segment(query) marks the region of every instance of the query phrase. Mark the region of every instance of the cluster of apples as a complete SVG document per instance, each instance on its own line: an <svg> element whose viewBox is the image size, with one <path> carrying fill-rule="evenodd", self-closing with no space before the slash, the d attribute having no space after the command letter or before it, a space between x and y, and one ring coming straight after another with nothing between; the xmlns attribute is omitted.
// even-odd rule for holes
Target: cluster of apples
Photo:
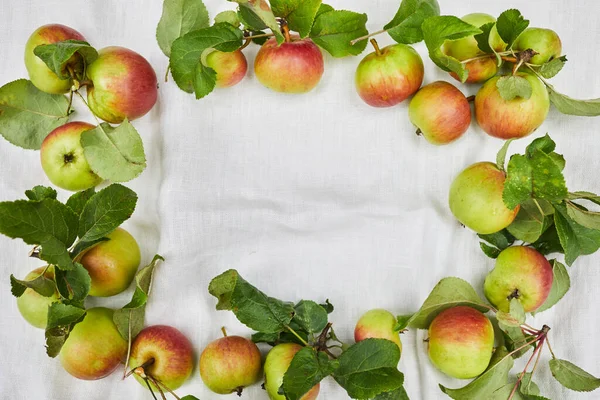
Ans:
<svg viewBox="0 0 600 400"><path fill-rule="evenodd" d="M397 44L380 49L375 40L370 40L376 50L364 58L357 67L355 82L358 94L366 103L374 107L392 107L414 95L409 105L409 118L418 129L417 133L422 135L430 142L437 145L449 144L462 136L469 127L472 117L469 102L473 100L476 120L482 129L491 136L503 139L522 138L534 132L544 121L549 111L550 103L547 89L535 75L525 72L514 72L529 81L533 89L530 98L517 97L506 101L500 94L496 82L501 78L496 57L481 51L474 36L445 42L442 49L445 54L462 62L469 73L466 83L484 83L474 98L467 98L456 86L444 81L437 81L421 87L424 75L423 61L417 52L409 45ZM540 65L561 56L562 47L559 36L553 30L538 28L527 28L513 45L513 51L518 52L533 50L529 63ZM491 15L480 13L465 15L462 20L477 27L496 21ZM490 45L496 52L501 53L506 50L506 45L494 27L491 32ZM505 57L506 62L515 64L516 68L520 67L518 60ZM458 75L451 73L454 78L458 80Z"/></svg>

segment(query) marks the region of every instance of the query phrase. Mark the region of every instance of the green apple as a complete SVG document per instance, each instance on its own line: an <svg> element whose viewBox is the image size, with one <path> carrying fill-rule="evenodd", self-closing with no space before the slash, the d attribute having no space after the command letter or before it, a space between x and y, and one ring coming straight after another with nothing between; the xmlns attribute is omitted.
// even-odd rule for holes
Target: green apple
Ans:
<svg viewBox="0 0 600 400"><path fill-rule="evenodd" d="M224 88L233 86L240 82L245 76L247 72L248 66L246 58L241 50L239 50L232 52L223 52L216 50L210 52L206 58L206 65L216 71L216 88Z"/></svg>
<svg viewBox="0 0 600 400"><path fill-rule="evenodd" d="M537 52L538 54L532 57L530 61L531 63L540 65L549 61L562 55L562 45L561 40L557 33L550 29L536 28L527 28L517 39L514 45L514 49L520 51L531 49Z"/></svg>
<svg viewBox="0 0 600 400"><path fill-rule="evenodd" d="M17 305L20 312L24 319L33 326L37 328L46 329L48 311L48 307L59 300L59 295L56 291L52 296L46 297L29 288L27 288L23 294L17 298ZM54 272L53 267L40 267L27 274L24 280L29 281L36 279L43 273L45 278L52 280L54 279Z"/></svg>
<svg viewBox="0 0 600 400"><path fill-rule="evenodd" d="M88 309L83 321L76 325L65 342L60 352L60 361L64 369L74 377L84 380L96 380L106 377L125 361L128 345L122 337L113 321L114 310L99 307Z"/></svg>
<svg viewBox="0 0 600 400"><path fill-rule="evenodd" d="M381 309L373 309L362 315L355 326L354 335L355 342L359 342L366 339L370 338L387 339L397 344L401 353L402 349L402 345L398 331L394 330L397 320L395 316L387 310Z"/></svg>
<svg viewBox="0 0 600 400"><path fill-rule="evenodd" d="M134 278L140 263L141 256L140 249L134 237L123 228L118 228L106 236L109 240L101 242L84 253L79 261L89 273L91 278L91 288L89 293L91 296L104 297L112 296L122 292L129 287Z"/></svg>
<svg viewBox="0 0 600 400"><path fill-rule="evenodd" d="M446 310L437 315L431 323L429 329L428 350L429 358L438 369L449 376L460 379L468 379L476 377L486 370L490 362L493 353L494 339L494 330L490 321L484 314L473 308L465 306L458 306Z"/></svg>
<svg viewBox="0 0 600 400"><path fill-rule="evenodd" d="M526 312L532 312L538 309L546 300L550 292L553 281L553 270L547 259L540 253L533 248L522 246L513 246L502 251L496 260L495 267L487 276L484 283L484 292L489 301L500 310L506 312L510 312L510 301L514 298L518 299Z"/></svg>
<svg viewBox="0 0 600 400"><path fill-rule="evenodd" d="M94 128L93 125L83 122L70 122L55 129L46 137L42 143L40 152L41 164L44 171L52 183L60 188L72 191L79 191L94 187L104 180L93 172L84 155L84 151L81 142L81 136L83 132Z"/></svg>
<svg viewBox="0 0 600 400"><path fill-rule="evenodd" d="M265 374L265 383L264 387L270 399L271 400L286 400L285 396L279 394L278 391L282 384L284 376L290 365L296 353L302 349L302 346L294 343L286 343L277 345L271 349L267 355L264 366ZM318 396L321 384L317 384L299 400L315 400Z"/></svg>

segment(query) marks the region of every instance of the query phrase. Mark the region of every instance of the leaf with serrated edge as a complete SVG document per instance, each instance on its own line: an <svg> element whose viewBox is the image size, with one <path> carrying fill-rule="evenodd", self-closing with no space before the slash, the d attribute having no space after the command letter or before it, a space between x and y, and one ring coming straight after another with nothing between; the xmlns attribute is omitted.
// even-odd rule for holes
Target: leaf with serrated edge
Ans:
<svg viewBox="0 0 600 400"><path fill-rule="evenodd" d="M506 156L508 149L510 145L514 139L508 139L504 144L500 150L497 154L496 159L496 164L499 169L503 171L505 170L505 166Z"/></svg>
<svg viewBox="0 0 600 400"><path fill-rule="evenodd" d="M519 358L526 354L533 346L533 344L526 346L526 344L533 338L524 334L520 327L508 325L503 323L502 321L498 320L498 327L502 330L504 339L504 346L511 352L515 351L512 356L515 359Z"/></svg>
<svg viewBox="0 0 600 400"><path fill-rule="evenodd" d="M304 347L295 354L287 370L284 374L282 388L287 400L299 400L324 378L332 374L338 366L337 360L330 360L327 354L323 352L317 352L313 347Z"/></svg>
<svg viewBox="0 0 600 400"><path fill-rule="evenodd" d="M395 331L402 331L406 329L408 325L409 321L410 321L414 314L409 314L405 315L400 315L396 317L396 324L393 329Z"/></svg>
<svg viewBox="0 0 600 400"><path fill-rule="evenodd" d="M239 27L241 22L240 20L237 12L232 10L227 10L217 14L214 18L214 20L215 24L222 23L228 23L234 26L235 27Z"/></svg>
<svg viewBox="0 0 600 400"><path fill-rule="evenodd" d="M490 258L495 259L498 257L501 252L502 251L497 248L489 245L483 242L480 242L480 247L484 254Z"/></svg>
<svg viewBox="0 0 600 400"><path fill-rule="evenodd" d="M164 0L163 5L162 15L157 27L156 36L159 46L165 55L169 58L172 44L175 40L189 32L210 26L208 11L202 0Z"/></svg>
<svg viewBox="0 0 600 400"><path fill-rule="evenodd" d="M600 378L597 378L570 362L565 360L557 359L551 359L549 363L551 372L555 379L565 387L574 391L587 392L595 390L600 387Z"/></svg>
<svg viewBox="0 0 600 400"><path fill-rule="evenodd" d="M553 274L553 281L551 289L545 302L532 314L534 315L544 311L552 307L560 301L568 291L570 287L570 278L565 266L556 260L552 260Z"/></svg>
<svg viewBox="0 0 600 400"><path fill-rule="evenodd" d="M529 157L533 157L535 150L539 150L547 154L552 153L556 147L556 143L552 140L548 134L547 134L542 137L537 138L528 145L526 149L526 155Z"/></svg>
<svg viewBox="0 0 600 400"><path fill-rule="evenodd" d="M597 251L600 247L600 231L587 228L579 224L571 219L566 208L563 204L555 204L554 220L556 228L560 241L565 253L565 261L569 266L581 255L588 255Z"/></svg>
<svg viewBox="0 0 600 400"><path fill-rule="evenodd" d="M547 201L539 199L530 199L522 203L516 218L507 228L510 233L519 240L529 243L535 243L549 226L553 222L550 216L554 211L552 205Z"/></svg>
<svg viewBox="0 0 600 400"><path fill-rule="evenodd" d="M25 291L28 288L33 290L39 294L45 297L50 297L56 293L56 288L53 280L47 278L42 274L31 280L18 280L11 273L10 277L11 289L12 294L16 297L20 297Z"/></svg>
<svg viewBox="0 0 600 400"><path fill-rule="evenodd" d="M68 65L76 75L75 77L79 79L83 78L83 73L85 66L90 64L98 58L98 52L91 46L86 41L68 40L47 44L40 45L34 48L34 54L42 60L48 67L52 71L62 80L69 79L71 75L68 70ZM72 58L76 53L80 56L79 60Z"/></svg>
<svg viewBox="0 0 600 400"><path fill-rule="evenodd" d="M498 33L505 43L507 43L507 48L510 49L517 38L529 25L529 21L523 18L523 17L519 11L515 9L511 9L502 13L497 20L496 24Z"/></svg>
<svg viewBox="0 0 600 400"><path fill-rule="evenodd" d="M48 311L48 319L45 333L46 339L47 354L51 357L56 357L59 353L64 343L75 325L83 320L86 314L84 309L70 305L60 303L56 302L49 306Z"/></svg>
<svg viewBox="0 0 600 400"><path fill-rule="evenodd" d="M403 0L392 21L391 21L383 27L391 37L398 43L410 44L419 42L423 40L423 34L421 26L424 20L432 16L439 16L440 10L437 0Z"/></svg>
<svg viewBox="0 0 600 400"><path fill-rule="evenodd" d="M351 45L351 41L369 33L366 27L367 15L345 10L333 10L318 14L310 33L310 38L319 46L326 50L334 57L343 57L351 55L357 55L363 52L367 45L367 41L363 40Z"/></svg>
<svg viewBox="0 0 600 400"><path fill-rule="evenodd" d="M376 396L373 400L409 400L408 394L406 392L404 388L405 387L400 387L396 389L395 390L381 393Z"/></svg>
<svg viewBox="0 0 600 400"><path fill-rule="evenodd" d="M76 262L75 264L75 268L67 271L55 270L55 276L56 286L61 296L65 299L73 301L83 301L88 296L91 286L91 278L88 271L80 263Z"/></svg>
<svg viewBox="0 0 600 400"><path fill-rule="evenodd" d="M75 193L69 197L66 203L67 207L68 207L79 217L84 208L88 200L96 193L94 188L89 188L89 189Z"/></svg>
<svg viewBox="0 0 600 400"><path fill-rule="evenodd" d="M306 300L301 300L295 307L294 321L305 331L309 333L317 333L322 331L328 323L328 315L325 309L314 301Z"/></svg>
<svg viewBox="0 0 600 400"><path fill-rule="evenodd" d="M41 186L38 185L31 189L26 191L25 194L29 200L40 201L46 199L46 198L51 199L57 199L57 192L53 188Z"/></svg>
<svg viewBox="0 0 600 400"><path fill-rule="evenodd" d="M265 26L269 28L275 36L278 43L282 43L285 39L282 33L279 25L269 5L266 0L228 0L239 4L240 9L245 8L249 14L253 15L253 19L258 19L263 22ZM261 26L259 29L263 29Z"/></svg>
<svg viewBox="0 0 600 400"><path fill-rule="evenodd" d="M551 61L547 62L541 66L538 70L538 72L543 78L550 79L557 75L562 69L567 61L566 56L561 56L563 57L558 57L551 60Z"/></svg>
<svg viewBox="0 0 600 400"><path fill-rule="evenodd" d="M569 217L579 224L587 228L595 230L600 230L600 213L591 211L584 209L576 203L570 202L566 202L567 210Z"/></svg>
<svg viewBox="0 0 600 400"><path fill-rule="evenodd" d="M273 13L277 17L284 18L288 23L290 29L299 33L301 38L308 36L314 23L315 17L321 5L322 0L272 0L270 1Z"/></svg>
<svg viewBox="0 0 600 400"><path fill-rule="evenodd" d="M533 92L533 88L531 84L528 80L520 76L517 75L513 76L504 76L499 78L496 82L496 86L501 97L506 101L510 101L518 97L526 100L530 98Z"/></svg>
<svg viewBox="0 0 600 400"><path fill-rule="evenodd" d="M600 98L596 99L582 100L572 98L556 91L553 86L546 83L549 93L550 100L556 109L563 114L581 116L600 116Z"/></svg>

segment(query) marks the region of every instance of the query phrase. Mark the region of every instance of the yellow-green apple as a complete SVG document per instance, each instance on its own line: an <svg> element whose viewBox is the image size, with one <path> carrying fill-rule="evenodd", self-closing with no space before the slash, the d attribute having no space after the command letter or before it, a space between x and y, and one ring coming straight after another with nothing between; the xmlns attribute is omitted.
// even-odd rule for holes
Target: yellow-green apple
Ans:
<svg viewBox="0 0 600 400"><path fill-rule="evenodd" d="M89 293L91 296L104 297L112 296L122 292L127 289L133 280L140 263L141 254L138 244L133 236L128 232L121 228L117 228L106 237L110 240L101 242L84 253L79 261L88 272L91 278L91 288Z"/></svg>
<svg viewBox="0 0 600 400"><path fill-rule="evenodd" d="M128 345L122 337L113 321L114 310L100 307L88 309L82 322L76 324L60 351L60 360L63 367L67 372L78 379L87 380L95 380L103 378L112 373L119 365L125 361Z"/></svg>
<svg viewBox="0 0 600 400"><path fill-rule="evenodd" d="M489 364L493 353L494 339L494 330L490 321L484 314L473 308L465 306L457 306L446 310L437 315L428 328L428 352L430 360L442 372L452 377L460 379L468 379L476 377L485 371Z"/></svg>
<svg viewBox="0 0 600 400"><path fill-rule="evenodd" d="M190 376L194 367L194 357L192 344L185 335L173 327L162 325L155 325L143 329L136 337L132 344L129 366L134 369L142 366L143 371L146 375L156 379L170 390L177 390ZM138 374L134 374L135 378L146 388L145 382ZM156 391L156 386L151 384L152 389Z"/></svg>
<svg viewBox="0 0 600 400"><path fill-rule="evenodd" d="M290 40L278 45L275 38L270 39L262 45L255 58L254 68L256 77L264 86L277 92L292 93L302 93L309 92L319 83L324 71L324 65L322 53L318 46L310 39L303 39L293 36Z"/></svg>
<svg viewBox="0 0 600 400"><path fill-rule="evenodd" d="M257 382L261 378L262 366L261 355L259 350L253 342L245 338L237 336L226 336L210 343L204 350L201 355L199 364L200 374L203 381L210 390L218 394L241 393L243 389Z"/></svg>
<svg viewBox="0 0 600 400"><path fill-rule="evenodd" d="M531 58L530 62L534 64L543 64L553 59L561 56L562 48L562 44L560 38L557 33L550 29L538 28L527 28L517 39L514 45L514 49L520 51L531 49L538 53Z"/></svg>
<svg viewBox="0 0 600 400"><path fill-rule="evenodd" d="M455 217L464 225L480 234L489 234L497 232L509 226L515 218L519 210L519 206L512 210L508 209L503 200L503 192L506 178L506 174L494 164L489 162L481 162L472 165L461 172L454 180L450 188L449 199L450 208Z"/></svg>
<svg viewBox="0 0 600 400"><path fill-rule="evenodd" d="M264 387L270 399L271 400L286 400L285 396L277 393L282 384L284 376L297 352L301 350L303 346L293 343L285 343L277 345L271 349L267 355L264 366L265 376L265 383ZM317 384L299 400L315 400L318 396L321 384Z"/></svg>
<svg viewBox="0 0 600 400"><path fill-rule="evenodd" d="M443 48L445 54L461 61L469 60L486 54L479 49L477 42L474 36L470 36L462 39L445 42ZM469 72L466 83L477 83L484 82L494 76L498 70L496 57L491 56L489 57L470 61L466 63L465 67ZM484 24L496 21L494 17L490 15L482 13L474 13L463 16L462 20L479 28ZM505 50L506 45L499 35L494 25L490 34L490 45L495 51L500 52ZM455 79L459 79L455 73L450 73Z"/></svg>
<svg viewBox="0 0 600 400"><path fill-rule="evenodd" d="M484 292L489 301L500 310L506 312L510 312L510 301L514 298L518 299L526 312L532 312L538 309L546 300L550 292L553 281L553 270L547 259L540 253L533 248L522 246L513 246L502 251L496 260L495 267L487 276L484 283Z"/></svg>
<svg viewBox="0 0 600 400"><path fill-rule="evenodd" d="M381 309L373 309L362 315L355 326L354 335L355 342L359 342L366 339L370 338L387 339L397 344L401 353L402 349L402 345L398 331L394 330L397 320L395 316L387 310Z"/></svg>
<svg viewBox="0 0 600 400"><path fill-rule="evenodd" d="M89 123L76 121L68 123L59 127L54 130L46 137L42 143L40 152L41 164L43 169L47 176L53 184L61 188L72 191L78 191L87 189L96 186L104 180L93 172L84 155L84 151L81 142L81 137L82 133L95 127Z"/></svg>
<svg viewBox="0 0 600 400"><path fill-rule="evenodd" d="M239 50L232 52L223 52L215 50L210 52L206 58L206 65L216 71L216 87L220 88L224 88L233 86L240 82L245 77L248 66L246 58L241 50Z"/></svg>
<svg viewBox="0 0 600 400"><path fill-rule="evenodd" d="M67 40L72 40L85 41L85 38L77 31L69 27L58 24L49 24L41 27L34 31L26 43L25 54L25 65L31 82L39 89L45 92L55 94L60 94L68 92L71 88L73 84L72 79L60 79L53 71L49 69L45 62L34 54L34 50L37 46L42 45L51 44ZM77 62L79 57L76 53L68 62L68 64Z"/></svg>
<svg viewBox="0 0 600 400"><path fill-rule="evenodd" d="M48 307L59 300L59 296L56 291L52 296L46 297L29 288L27 288L21 296L17 298L17 305L21 314L26 321L36 328L45 329L47 324ZM24 280L29 281L33 280L44 274L44 277L51 280L54 280L54 272L53 267L41 267L34 270L27 274Z"/></svg>
<svg viewBox="0 0 600 400"><path fill-rule="evenodd" d="M467 130L471 121L471 109L468 100L460 90L450 83L442 81L437 81L425 86L418 91L411 101L409 107L409 117L412 123L418 128L418 132L424 136L431 144L441 145L450 143L461 137Z"/></svg>
<svg viewBox="0 0 600 400"><path fill-rule="evenodd" d="M520 72L516 75L525 78L532 85L532 93L529 99L517 97L511 100L506 100L501 96L496 84L500 77L495 77L487 81L478 92L475 99L475 114L478 123L485 132L494 137L506 139L522 138L534 132L544 121L549 111L550 104L548 91L543 83L533 74Z"/></svg>
<svg viewBox="0 0 600 400"><path fill-rule="evenodd" d="M100 50L98 58L88 66L86 73L92 84L87 86L87 96L89 107L95 115L108 122L117 124L122 122L126 117L130 121L141 117L151 110L156 102L158 91L156 74L149 62L139 54L126 48L113 46Z"/></svg>
<svg viewBox="0 0 600 400"><path fill-rule="evenodd" d="M424 74L424 67L420 55L410 46L403 44L390 45L380 50L374 39L372 42L375 48L375 52L369 54L358 65L355 76L355 86L360 97L368 104L374 107L388 107L396 105L415 93L421 86Z"/></svg>

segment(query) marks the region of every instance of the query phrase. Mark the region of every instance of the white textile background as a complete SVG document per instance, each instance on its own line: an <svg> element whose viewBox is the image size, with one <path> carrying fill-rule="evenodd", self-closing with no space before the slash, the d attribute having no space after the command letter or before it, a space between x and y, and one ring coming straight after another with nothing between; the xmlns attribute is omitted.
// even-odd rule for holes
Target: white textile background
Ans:
<svg viewBox="0 0 600 400"><path fill-rule="evenodd" d="M502 142L485 135L474 122L465 137L448 147L434 147L416 136L408 119L406 103L391 109L371 109L354 92L353 75L360 58L335 59L327 55L324 78L311 94L290 96L271 92L260 85L251 71L238 87L217 91L201 101L179 90L173 82L160 84L159 103L149 115L134 122L145 142L149 166L142 176L127 185L139 193L138 208L126 226L140 242L146 262L157 252L167 258L156 273L153 295L147 310L147 324L171 324L189 336L198 353L226 327L231 334L251 334L231 313L214 311L215 301L206 291L210 279L228 268L237 268L247 280L272 296L289 300L330 298L336 309L331 318L340 337L350 342L356 319L368 309L382 307L399 314L415 311L435 284L444 276L458 276L468 280L481 292L483 279L494 263L480 252L475 234L460 227L448 211L447 194L452 178L469 163L493 159ZM0 75L2 84L27 75L22 58L25 42L33 30L46 23L63 23L80 31L96 48L117 44L134 49L148 59L162 78L168 65L155 40L155 28L161 14L162 1L1 0L0 5ZM25 324L9 291L9 273L22 277L40 263L26 257L29 247L1 236L0 241L0 399L149 399L149 395L136 381L121 381L119 372L99 382L77 381L44 354L44 333ZM518 7L534 26L551 27L560 34L569 63L553 82L558 89L578 98L600 97L600 78L597 73L600 3L595 0L515 0L494 2L484 0L440 1L443 13L458 15L481 11L495 15L508 8ZM600 376L600 319L596 308L600 303L600 256L581 257L571 269L572 289L558 306L532 319L533 326L550 325L554 352ZM534 137L549 131L568 161L565 173L570 189L600 192L598 119L564 116L553 110ZM412 400L445 399L436 383L456 388L466 383L443 376L431 366L426 356L425 332L409 332L403 336L404 350L399 368L406 374L406 388ZM50 184L41 169L38 152L20 149L0 139L0 201L21 198L24 191L38 184ZM369 13L369 30L377 30L392 18L399 0L330 0L331 5ZM599 393L581 394L564 390L553 379L545 362L536 376L544 395L554 399L597 399ZM202 385L197 369L179 393L206 399L219 399ZM331 379L322 383L320 399L335 400L348 397ZM455 81L435 67L418 44L426 66L425 84L440 79ZM130 291L106 301L89 300L89 305L123 306L131 295ZM205 0L212 16L234 5L223 0ZM245 399L267 399L258 384L244 392ZM78 118L94 122L82 105L77 102ZM513 144L512 151L522 150L531 138ZM245 51L251 65L257 50L255 46ZM388 37L380 36L380 44L392 43ZM460 87L472 95L477 87ZM60 192L63 201L69 193Z"/></svg>

